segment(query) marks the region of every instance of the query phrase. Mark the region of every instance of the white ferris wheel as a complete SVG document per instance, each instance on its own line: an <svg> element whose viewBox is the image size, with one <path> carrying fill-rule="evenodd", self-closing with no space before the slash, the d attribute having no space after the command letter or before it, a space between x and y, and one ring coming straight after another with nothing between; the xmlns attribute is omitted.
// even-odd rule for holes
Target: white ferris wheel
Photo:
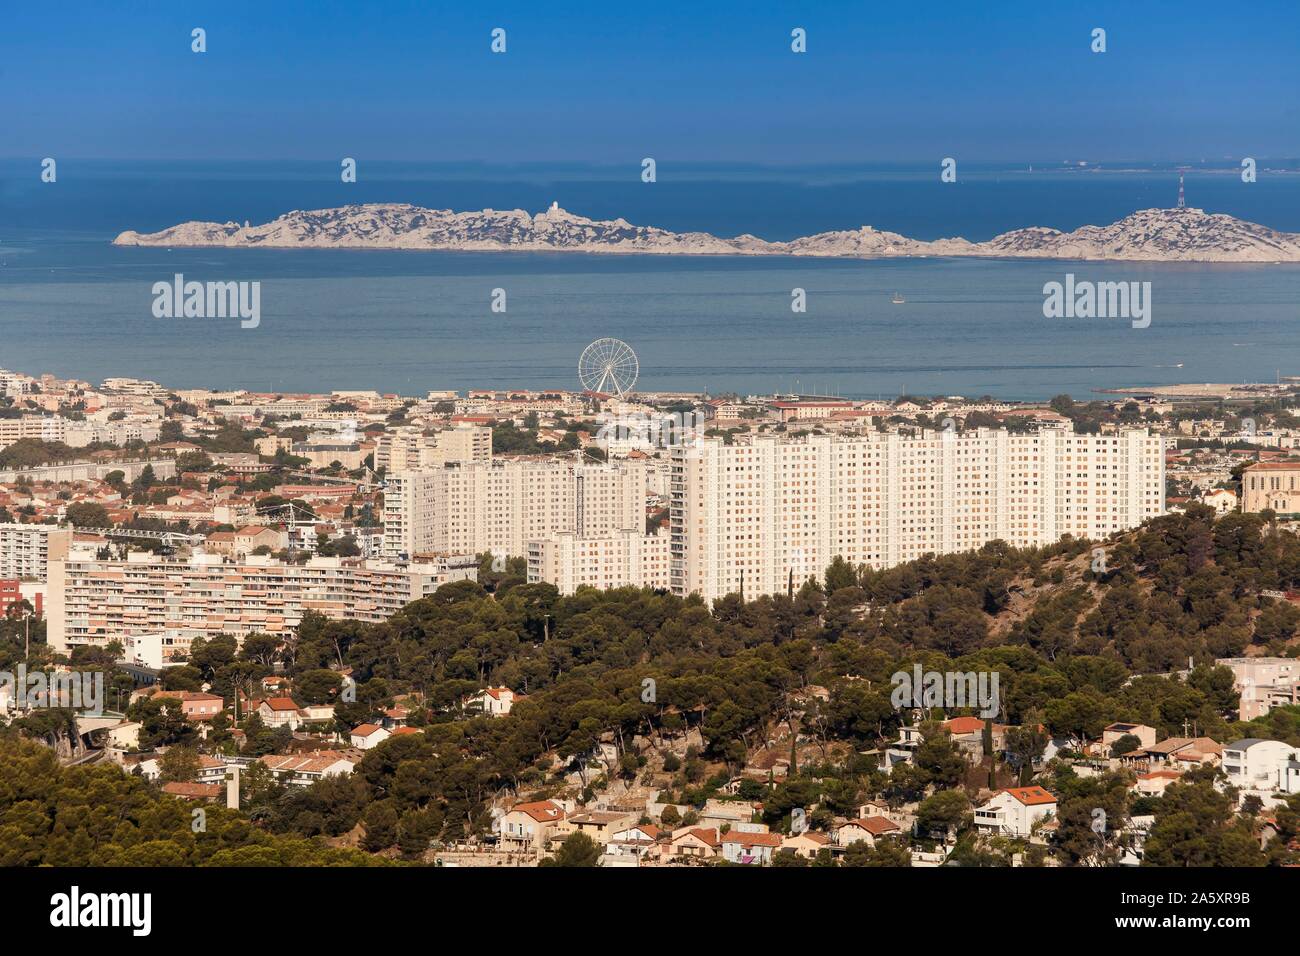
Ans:
<svg viewBox="0 0 1300 956"><path fill-rule="evenodd" d="M636 381L640 369L636 355L628 344L615 338L600 338L586 347L579 358L578 373L583 387L588 391L612 395L620 399L630 392Z"/></svg>

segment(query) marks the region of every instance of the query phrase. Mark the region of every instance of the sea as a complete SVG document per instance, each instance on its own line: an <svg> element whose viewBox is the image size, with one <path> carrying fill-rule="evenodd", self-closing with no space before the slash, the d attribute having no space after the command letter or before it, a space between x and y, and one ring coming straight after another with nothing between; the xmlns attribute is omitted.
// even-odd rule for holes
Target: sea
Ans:
<svg viewBox="0 0 1300 956"><path fill-rule="evenodd" d="M1010 229L1038 225L1063 229L1112 222L1135 210L1176 204L1179 163L1134 161L1097 166L1079 160L960 165L956 182L944 183L936 163L777 167L658 163L656 182L642 182L639 157L625 166L582 164L396 163L358 159L357 183L342 183L338 160L233 163L61 160L55 182L42 182L39 158L0 160L0 368L98 381L114 375L152 379L170 387L315 392L358 388L420 396L429 390L480 388L577 389L579 355L588 343L605 336L625 340L639 358L638 390L752 394L787 392L875 399L905 394L982 396L1026 400L1168 384L1270 381L1300 372L1300 265L1151 264L933 258L878 261L557 253L128 248L110 244L121 230L154 231L186 220L265 221L288 211L366 202L407 202L434 208L544 210L554 201L575 214L726 236L750 233L772 241L868 224L924 240L959 235L978 242ZM1244 183L1235 159L1186 163L1186 204L1300 233L1300 161L1259 162L1257 181ZM153 286L180 273L188 281L259 281L262 317L257 328L241 328L238 319L155 318ZM1044 318L1045 283L1083 281L1151 282L1151 323L1143 329L1122 318ZM795 289L804 289L806 312L791 311Z"/></svg>

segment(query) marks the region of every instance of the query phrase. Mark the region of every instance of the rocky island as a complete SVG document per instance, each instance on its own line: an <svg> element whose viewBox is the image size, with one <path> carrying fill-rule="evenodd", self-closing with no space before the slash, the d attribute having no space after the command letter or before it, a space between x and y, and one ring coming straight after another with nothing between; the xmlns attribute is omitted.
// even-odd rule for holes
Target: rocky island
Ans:
<svg viewBox="0 0 1300 956"><path fill-rule="evenodd" d="M324 210L292 211L262 225L189 221L154 233L122 232L113 242L120 246L392 249L458 251L561 251L632 254L754 255L866 258L941 256L1125 261L1259 263L1300 262L1300 234L1279 232L1265 226L1195 208L1143 209L1107 226L1086 225L1067 233L1043 226L1012 230L981 243L955 237L926 241L864 226L856 230L826 232L785 242L768 241L748 234L726 239L703 232L678 232L616 220L594 220L566 211L555 204L536 215L520 209L467 212L428 209L409 204L356 204Z"/></svg>

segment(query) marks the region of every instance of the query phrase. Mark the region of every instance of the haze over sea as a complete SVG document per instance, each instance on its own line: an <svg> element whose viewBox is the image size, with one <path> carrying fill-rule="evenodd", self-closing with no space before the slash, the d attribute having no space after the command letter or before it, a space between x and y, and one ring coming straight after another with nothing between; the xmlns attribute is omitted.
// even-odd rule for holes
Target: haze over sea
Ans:
<svg viewBox="0 0 1300 956"><path fill-rule="evenodd" d="M303 391L368 389L409 394L473 387L576 388L576 356L592 339L610 335L630 342L640 358L640 389L756 393L793 390L873 398L906 392L1032 399L1099 388L1186 382L1271 381L1276 374L1299 374L1300 265L1213 265L950 259L873 261L536 253L120 248L110 242L122 230L154 231L186 220L265 221L285 212L364 202L408 202L435 208L544 210L553 200L575 214L729 236L748 232L774 241L869 224L923 240L960 235L976 241L1031 224L1068 229L1112 222L1137 209L1175 204L1175 163L1125 162L1097 172L1051 160L1023 166L960 164L957 184L941 184L938 164L780 168L659 164L657 184L639 182L639 156L624 167L382 163L359 158L359 182L339 183L337 163L137 163L61 160L55 184L41 184L36 160L0 162L0 367L89 379L120 375L153 379L171 386ZM1242 184L1234 161L1202 164L1187 174L1187 204L1300 233L1300 173L1274 171L1261 159L1258 183ZM177 273L196 281L260 280L262 324L242 330L237 319L156 319L151 286ZM1152 282L1152 323L1142 330L1121 319L1045 319L1042 286L1069 273L1083 280ZM796 286L807 290L808 311L792 314L789 297ZM508 312L490 312L491 289L507 290Z"/></svg>

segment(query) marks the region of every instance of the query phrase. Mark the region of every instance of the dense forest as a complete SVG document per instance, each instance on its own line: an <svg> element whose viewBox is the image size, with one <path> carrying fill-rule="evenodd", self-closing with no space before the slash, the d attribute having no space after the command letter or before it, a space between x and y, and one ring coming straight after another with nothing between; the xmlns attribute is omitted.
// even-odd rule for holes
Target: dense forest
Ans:
<svg viewBox="0 0 1300 956"><path fill-rule="evenodd" d="M411 719L424 733L395 737L366 754L354 775L288 791L261 773L249 774L246 810L258 839L337 837L364 823L364 848L418 856L431 840L451 841L489 832L493 799L544 797L559 792L564 774L577 768L586 798L616 779L658 781L672 801L696 806L717 795L765 742L783 729L811 744L814 755L771 786L746 782L739 796L762 799L764 819L778 829L793 806L815 806L813 825L849 812L866 798L919 804L926 824L960 824L980 784L1026 781L1048 735L1090 741L1114 720L1150 724L1163 736L1272 737L1300 745L1300 708L1281 707L1249 726L1236 722L1232 675L1213 661L1248 649L1293 655L1300 610L1262 593L1300 586L1300 538L1277 528L1270 514L1215 517L1195 505L1099 544L1067 540L1045 549L1017 550L996 542L969 554L925 558L883 572L834 562L821 581L807 581L792 595L704 603L646 590L581 591L567 598L507 571L479 584L459 581L376 625L309 616L286 646L265 635L195 642L189 664L166 671L166 689L250 693L278 667L291 678L298 703L335 701L339 730L373 718L398 698L418 704ZM943 671L997 671L1000 678L999 722L1014 726L1006 758L978 781L936 721L962 712L923 714L925 740L912 765L884 775L864 752L891 742L914 716L890 703L891 674L916 664ZM1153 859L1169 862L1266 862L1248 828L1208 781L1190 775L1161 799L1145 798L1141 810L1157 814ZM1135 809L1121 774L1082 778L1055 764L1039 779L1062 797L1056 852L1067 862L1099 862L1086 808L1104 805L1116 823ZM199 747L193 727L153 701L136 703L131 716L143 722L142 746ZM466 712L466 697L494 684L526 693L506 720ZM110 783L115 770L63 771L61 787L77 791L118 786L146 802L142 783ZM269 753L287 744L287 732L262 728L255 717L245 723L245 754ZM203 748L234 749L228 721L220 717ZM0 823L35 798L12 796L12 783L0 797ZM600 742L613 743L618 756L590 772L589 756ZM967 865L1002 862L996 853L970 843ZM31 761L39 757L10 743L1 762ZM301 852L269 841L255 844L261 854ZM340 695L344 669L355 679L355 701ZM668 752L684 739L691 742L684 760ZM1278 825L1295 829L1290 810L1278 814ZM853 858L872 866L864 847Z"/></svg>
<svg viewBox="0 0 1300 956"><path fill-rule="evenodd" d="M11 734L0 735L0 865L7 866L318 866L382 864L383 860L357 851L328 849L318 841L273 833L252 823L244 814L217 806L193 807L163 794L141 778L124 773L111 763L87 767L62 767L51 749Z"/></svg>

